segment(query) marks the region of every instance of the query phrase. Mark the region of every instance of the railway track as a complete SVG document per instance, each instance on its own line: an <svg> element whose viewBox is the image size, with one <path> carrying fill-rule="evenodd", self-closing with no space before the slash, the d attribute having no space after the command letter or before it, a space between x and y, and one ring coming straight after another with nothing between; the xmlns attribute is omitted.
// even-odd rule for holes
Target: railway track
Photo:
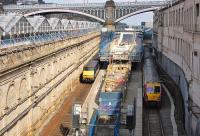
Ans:
<svg viewBox="0 0 200 136"><path fill-rule="evenodd" d="M175 120L177 124L177 126L178 134L182 136L186 136L186 133L184 127L184 111L183 100L180 89L179 88L176 84L166 72L162 69L160 65L158 65L158 70L160 75L162 75L162 79L166 81L169 81L164 83L172 97L174 102L175 108ZM166 76L163 76L164 75Z"/></svg>
<svg viewBox="0 0 200 136"><path fill-rule="evenodd" d="M143 107L143 136L172 136L173 134L173 128L171 118L171 106L169 98L167 94L163 90L162 97L162 103L161 108L157 109L158 108L153 106L153 105L147 108L148 107Z"/></svg>
<svg viewBox="0 0 200 136"><path fill-rule="evenodd" d="M147 113L148 123L148 130L149 136L164 136L164 131L162 121L159 110L155 109L148 109Z"/></svg>
<svg viewBox="0 0 200 136"><path fill-rule="evenodd" d="M173 134L173 129L171 117L171 106L169 98L165 92L166 91L163 91L162 98L162 103L161 108L157 109L157 107L153 107L153 106L146 108L148 107L143 107L143 136L172 136Z"/></svg>
<svg viewBox="0 0 200 136"><path fill-rule="evenodd" d="M78 83L75 88L73 92L71 92L69 96L66 99L62 105L59 109L57 113L50 121L40 134L40 135L49 136L66 136L69 132L71 128L72 124L72 117L71 113L72 107L73 102L78 102L82 103L85 99L87 96L90 89L92 85L93 84L84 84Z"/></svg>

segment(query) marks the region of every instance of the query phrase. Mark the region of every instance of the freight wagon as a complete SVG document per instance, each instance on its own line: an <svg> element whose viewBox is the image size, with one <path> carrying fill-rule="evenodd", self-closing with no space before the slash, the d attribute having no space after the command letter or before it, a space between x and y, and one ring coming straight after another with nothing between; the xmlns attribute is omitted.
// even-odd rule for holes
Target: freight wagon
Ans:
<svg viewBox="0 0 200 136"><path fill-rule="evenodd" d="M121 107L123 101L124 101L127 89L127 84L130 73L131 67L131 63L129 62L125 62L119 61L121 62L112 62L114 63L108 65L107 71L104 79L101 91L99 97L98 119L98 123L99 127L97 127L97 132L108 132L108 135L113 135L117 136L119 132L120 121Z"/></svg>
<svg viewBox="0 0 200 136"><path fill-rule="evenodd" d="M134 34L132 33L121 33L119 38L114 39L112 43L110 44L109 49L109 64L107 68L106 73L103 80L101 90L99 96L99 106L97 112L98 112L97 119L97 124L96 128L95 133L96 136L100 135L109 136L118 136L119 134L121 110L122 103L124 102L127 90L127 85L132 65L131 60L130 62L129 57L133 50L136 44Z"/></svg>

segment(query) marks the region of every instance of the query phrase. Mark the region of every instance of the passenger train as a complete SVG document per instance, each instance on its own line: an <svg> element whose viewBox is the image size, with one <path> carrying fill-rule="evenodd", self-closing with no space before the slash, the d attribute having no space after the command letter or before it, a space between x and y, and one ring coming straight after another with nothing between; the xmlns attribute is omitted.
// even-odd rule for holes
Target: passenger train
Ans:
<svg viewBox="0 0 200 136"><path fill-rule="evenodd" d="M156 104L156 106L160 107L161 105L161 97L162 91L161 84L158 73L156 69L156 67L153 58L152 54L149 47L145 47L144 50L144 56L143 73L143 99L145 106L149 106L149 104Z"/></svg>

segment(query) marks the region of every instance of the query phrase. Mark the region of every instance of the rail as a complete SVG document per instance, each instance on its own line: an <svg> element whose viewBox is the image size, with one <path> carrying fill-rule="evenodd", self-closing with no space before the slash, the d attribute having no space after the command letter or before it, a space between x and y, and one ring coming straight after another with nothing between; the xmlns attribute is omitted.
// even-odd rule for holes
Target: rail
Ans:
<svg viewBox="0 0 200 136"><path fill-rule="evenodd" d="M164 136L164 130L162 124L162 122L159 110L157 109L148 109L148 114L147 112L148 116L148 126L149 136Z"/></svg>

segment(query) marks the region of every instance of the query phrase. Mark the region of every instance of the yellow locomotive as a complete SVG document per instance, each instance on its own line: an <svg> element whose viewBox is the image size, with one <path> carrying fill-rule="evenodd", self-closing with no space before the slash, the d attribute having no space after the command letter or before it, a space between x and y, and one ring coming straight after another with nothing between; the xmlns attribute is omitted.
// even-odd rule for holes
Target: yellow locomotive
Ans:
<svg viewBox="0 0 200 136"><path fill-rule="evenodd" d="M162 92L161 85L158 73L156 69L155 63L154 62L153 57L151 53L149 48L147 47L145 47L144 50L144 56L143 73L143 100L145 105L147 106L151 103L155 103L159 108L161 105L161 94Z"/></svg>
<svg viewBox="0 0 200 136"><path fill-rule="evenodd" d="M99 71L100 67L99 61L97 60L90 60L83 68L82 77L81 82L94 82L95 79Z"/></svg>

